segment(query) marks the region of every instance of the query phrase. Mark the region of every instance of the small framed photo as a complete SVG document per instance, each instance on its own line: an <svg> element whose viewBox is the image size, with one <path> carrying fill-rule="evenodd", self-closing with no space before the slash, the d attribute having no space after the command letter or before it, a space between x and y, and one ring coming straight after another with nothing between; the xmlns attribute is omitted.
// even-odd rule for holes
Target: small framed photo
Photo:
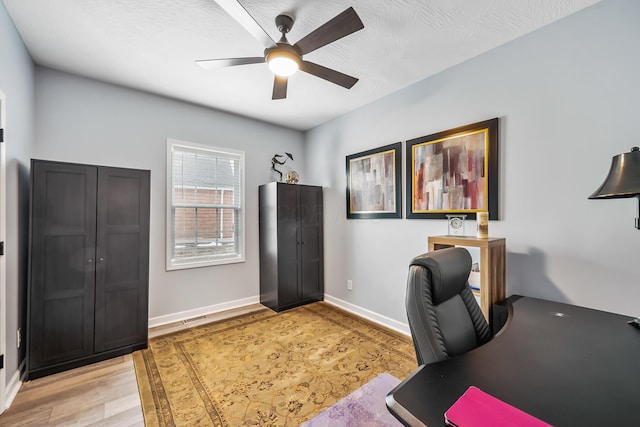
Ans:
<svg viewBox="0 0 640 427"><path fill-rule="evenodd" d="M446 215L447 217L448 231L448 235L453 236L465 236L465 223L466 215Z"/></svg>

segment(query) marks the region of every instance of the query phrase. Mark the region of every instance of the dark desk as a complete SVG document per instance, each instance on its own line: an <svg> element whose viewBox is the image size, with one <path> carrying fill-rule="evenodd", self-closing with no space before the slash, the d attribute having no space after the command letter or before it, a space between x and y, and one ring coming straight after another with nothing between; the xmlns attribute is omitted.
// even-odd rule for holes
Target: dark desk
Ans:
<svg viewBox="0 0 640 427"><path fill-rule="evenodd" d="M491 342L464 355L421 367L387 395L387 406L395 416L409 426L444 426L444 413L470 385L474 385L498 398L555 426L598 426L619 425L640 426L640 331L626 323L630 317L532 298L515 296L506 300L509 313L507 323Z"/></svg>

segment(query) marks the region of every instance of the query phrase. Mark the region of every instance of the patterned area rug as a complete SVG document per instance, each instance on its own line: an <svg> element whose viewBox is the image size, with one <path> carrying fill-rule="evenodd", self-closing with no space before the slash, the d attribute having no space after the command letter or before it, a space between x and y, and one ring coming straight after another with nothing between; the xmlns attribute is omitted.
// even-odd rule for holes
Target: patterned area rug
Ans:
<svg viewBox="0 0 640 427"><path fill-rule="evenodd" d="M277 313L267 309L230 319L151 339L148 349L133 353L146 426L298 426L384 372L399 378L405 378L418 367L410 338L383 328L325 303L320 302Z"/></svg>

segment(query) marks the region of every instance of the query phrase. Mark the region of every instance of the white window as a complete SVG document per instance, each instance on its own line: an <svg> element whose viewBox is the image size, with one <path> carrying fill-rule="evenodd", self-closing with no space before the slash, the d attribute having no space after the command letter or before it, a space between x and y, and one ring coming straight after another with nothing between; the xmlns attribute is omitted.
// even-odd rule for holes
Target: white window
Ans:
<svg viewBox="0 0 640 427"><path fill-rule="evenodd" d="M244 152L172 140L167 140L167 217L166 269L171 270L224 264L244 261Z"/></svg>

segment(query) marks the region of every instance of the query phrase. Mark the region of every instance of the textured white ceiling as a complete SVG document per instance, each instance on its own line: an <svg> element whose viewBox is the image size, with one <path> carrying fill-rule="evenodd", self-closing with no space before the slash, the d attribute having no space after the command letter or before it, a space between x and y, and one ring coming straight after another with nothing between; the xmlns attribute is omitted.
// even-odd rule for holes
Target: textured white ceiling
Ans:
<svg viewBox="0 0 640 427"><path fill-rule="evenodd" d="M361 79L350 91L300 71L289 79L287 99L271 101L273 77L265 64L253 64L206 71L193 62L197 59L252 56L262 56L264 47L221 9L214 0L4 0L7 9L35 62L40 65L120 85L176 98L301 130L305 130L359 107L600 1L593 0L352 0L348 2L336 0L240 0L241 4L276 41L280 36L274 24L274 17L284 12L295 17L295 24L287 37L292 44L348 7L352 5L366 26L362 30L306 55L306 59Z"/></svg>

